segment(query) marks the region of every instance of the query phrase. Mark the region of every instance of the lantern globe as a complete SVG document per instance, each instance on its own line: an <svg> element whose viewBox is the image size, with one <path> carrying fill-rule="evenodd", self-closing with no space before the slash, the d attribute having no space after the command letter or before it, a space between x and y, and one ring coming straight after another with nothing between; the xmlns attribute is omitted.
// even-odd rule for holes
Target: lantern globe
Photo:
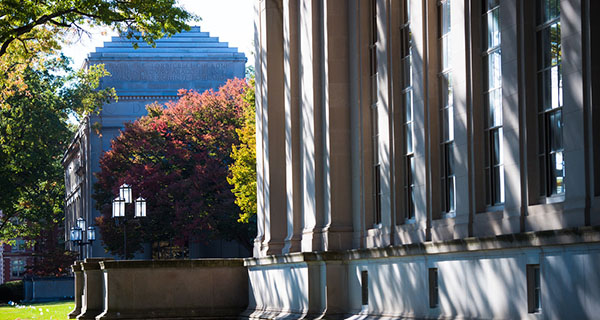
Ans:
<svg viewBox="0 0 600 320"><path fill-rule="evenodd" d="M125 215L125 201L123 198L119 197L113 200L112 205L112 212L113 218L122 217L126 216Z"/></svg>
<svg viewBox="0 0 600 320"><path fill-rule="evenodd" d="M135 201L135 217L137 218L146 217L146 201L143 197L139 196Z"/></svg>
<svg viewBox="0 0 600 320"><path fill-rule="evenodd" d="M77 227L81 230L86 230L86 222L84 218L81 217L77 219L76 224L77 222Z"/></svg>
<svg viewBox="0 0 600 320"><path fill-rule="evenodd" d="M125 203L132 203L132 189L130 185L125 183L120 186L119 191L120 198L124 199L125 201Z"/></svg>
<svg viewBox="0 0 600 320"><path fill-rule="evenodd" d="M93 226L89 226L87 230L87 238L89 242L94 241L96 240L96 236L95 227Z"/></svg>
<svg viewBox="0 0 600 320"><path fill-rule="evenodd" d="M81 229L79 227L75 226L71 228L70 233L70 240L76 242L81 241L82 239Z"/></svg>

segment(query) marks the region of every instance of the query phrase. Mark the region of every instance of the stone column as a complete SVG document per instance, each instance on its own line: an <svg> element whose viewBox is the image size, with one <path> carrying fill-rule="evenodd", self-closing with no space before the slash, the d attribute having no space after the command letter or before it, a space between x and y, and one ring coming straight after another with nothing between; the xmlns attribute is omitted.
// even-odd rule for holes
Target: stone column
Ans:
<svg viewBox="0 0 600 320"><path fill-rule="evenodd" d="M522 197L525 186L522 182L526 175L522 168L525 164L521 162L520 154L522 146L520 142L522 140L520 127L519 81L518 40L518 25L518 5L516 0L512 0L503 2L500 7L501 27L502 59L502 112L504 141L503 146L504 154L503 161L504 165L505 197L502 227L502 233L518 233L520 228ZM489 232L494 228L488 228ZM523 171L523 177L520 176Z"/></svg>
<svg viewBox="0 0 600 320"><path fill-rule="evenodd" d="M72 271L74 274L74 293L75 305L73 310L68 315L69 319L74 319L81 314L82 304L82 299L84 284L82 269L80 264L76 262L76 263L71 266Z"/></svg>
<svg viewBox="0 0 600 320"><path fill-rule="evenodd" d="M325 250L339 250L352 248L352 204L350 200L352 196L351 189L352 182L350 132L349 69L349 34L347 29L349 4L346 0L325 0L324 5L324 67L323 92L324 109L325 161L324 171L325 181L325 209L326 233Z"/></svg>
<svg viewBox="0 0 600 320"><path fill-rule="evenodd" d="M321 22L319 10L320 2L313 0L301 0L299 9L300 55L299 59L300 63L299 75L300 79L301 157L302 169L301 173L302 185L302 211L303 231L301 243L302 251L308 251L323 250L323 240L321 232L324 225L323 212L323 172L322 127L321 86L321 57L320 32Z"/></svg>
<svg viewBox="0 0 600 320"><path fill-rule="evenodd" d="M261 210L264 216L264 235L261 247L262 254L274 254L281 253L286 235L286 198L285 130L285 116L284 111L283 40L282 0L265 0L259 2L260 37L257 50L260 68L257 72L261 74L257 82L257 88L260 88L260 99L257 99L257 130L261 131L261 140L257 135L257 141L262 144L260 150L262 154L260 170L257 170L257 178L261 181L258 190L258 196L262 198L258 210Z"/></svg>
<svg viewBox="0 0 600 320"><path fill-rule="evenodd" d="M103 305L104 300L103 293L103 276L99 262L106 259L101 259L87 258L85 261L80 263L82 274L83 272L84 282L82 300L81 314L77 316L77 319L86 320L92 320L103 311L104 306Z"/></svg>
<svg viewBox="0 0 600 320"><path fill-rule="evenodd" d="M256 91L255 89L256 117L255 121L256 127L256 149L257 183L257 235L254 241L253 257L259 257L264 255L262 248L262 242L264 238L265 222L265 216L264 211L265 205L264 200L264 184L262 172L264 167L263 158L264 149L263 136L263 117L261 105L262 105L264 87L263 84L263 72L267 72L263 68L264 61L260 44L262 28L262 18L263 1L256 1L255 8L254 42L257 56L255 62L255 69L256 73L255 80Z"/></svg>
<svg viewBox="0 0 600 320"><path fill-rule="evenodd" d="M284 64L285 86L285 136L286 166L287 234L283 251L285 253L300 251L300 242L302 235L302 215L301 208L302 204L301 181L300 135L299 87L298 78L299 67L298 62L298 12L299 4L298 0L283 0Z"/></svg>
<svg viewBox="0 0 600 320"><path fill-rule="evenodd" d="M585 136L587 127L586 123L588 115L588 100L585 96L584 70L589 67L583 60L585 56L584 38L582 20L582 0L567 1L563 0L561 4L561 40L562 60L563 108L562 112L564 159L566 170L564 181L565 187L565 200L561 227L573 227L585 225L587 220L589 225L589 215L586 219L586 211L589 211L592 170L587 159L589 152L586 148Z"/></svg>

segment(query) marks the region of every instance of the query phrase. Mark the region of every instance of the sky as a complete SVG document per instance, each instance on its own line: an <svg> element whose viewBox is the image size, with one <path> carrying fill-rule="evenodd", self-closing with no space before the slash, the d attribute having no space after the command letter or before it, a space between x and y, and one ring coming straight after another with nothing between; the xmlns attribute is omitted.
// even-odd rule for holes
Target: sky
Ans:
<svg viewBox="0 0 600 320"><path fill-rule="evenodd" d="M204 32L210 32L210 35L218 37L220 41L228 42L230 47L236 47L240 52L244 52L248 60L248 65L254 65L253 48L253 41L254 1L250 0L178 0L178 4L187 10L199 16L203 20L196 22L192 22L192 25L199 25ZM63 53L73 59L72 67L77 69L81 67L88 53L93 52L96 47L101 47L105 41L109 41L116 33L106 28L98 28L90 30L90 37L84 35L80 40L73 40L73 44L63 48Z"/></svg>

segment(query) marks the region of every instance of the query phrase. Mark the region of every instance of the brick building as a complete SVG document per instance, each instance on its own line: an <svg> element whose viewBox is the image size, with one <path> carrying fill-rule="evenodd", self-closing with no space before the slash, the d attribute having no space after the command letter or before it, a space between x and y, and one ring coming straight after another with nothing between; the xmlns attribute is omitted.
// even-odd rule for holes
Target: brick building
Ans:
<svg viewBox="0 0 600 320"><path fill-rule="evenodd" d="M23 279L27 266L31 266L33 263L33 249L26 246L25 240L17 239L14 246L7 243L0 244L0 261L2 262L0 266L0 284L10 281Z"/></svg>

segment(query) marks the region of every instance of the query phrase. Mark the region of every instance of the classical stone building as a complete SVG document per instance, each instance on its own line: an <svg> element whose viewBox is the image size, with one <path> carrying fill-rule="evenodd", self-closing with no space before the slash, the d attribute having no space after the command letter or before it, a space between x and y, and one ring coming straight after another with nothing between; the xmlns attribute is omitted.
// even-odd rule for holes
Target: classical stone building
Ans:
<svg viewBox="0 0 600 320"><path fill-rule="evenodd" d="M245 260L249 276L249 308L244 315L251 318L347 317L352 319L377 318L594 318L600 314L600 64L597 58L600 51L600 2L587 0L257 0L256 57L258 232L254 245L254 258Z"/></svg>
<svg viewBox="0 0 600 320"><path fill-rule="evenodd" d="M213 88L217 89L229 79L236 77L241 78L245 76L245 64L247 60L244 54L222 42L216 37L211 37L208 32L202 32L199 27L193 27L190 31L177 34L171 37L157 40L155 48L138 40L138 49L133 49L132 40L119 37L114 37L88 56L85 65L103 64L112 75L101 80L100 88L115 87L119 102L112 102L104 105L100 114L87 116L83 120L72 142L64 156L63 163L65 170L66 196L65 210L66 214L66 240L68 240L68 232L78 217L84 217L88 223L100 215L95 208L95 202L91 197L95 180L94 173L99 171L99 160L102 154L110 148L111 139L117 135L124 124L146 114L145 105L155 102L164 103L170 100L176 100L178 89L194 89L200 92ZM101 241L95 241L92 246L86 246L82 257L99 257L106 256ZM77 250L69 241L69 249ZM219 255L219 252L211 251L209 255Z"/></svg>

